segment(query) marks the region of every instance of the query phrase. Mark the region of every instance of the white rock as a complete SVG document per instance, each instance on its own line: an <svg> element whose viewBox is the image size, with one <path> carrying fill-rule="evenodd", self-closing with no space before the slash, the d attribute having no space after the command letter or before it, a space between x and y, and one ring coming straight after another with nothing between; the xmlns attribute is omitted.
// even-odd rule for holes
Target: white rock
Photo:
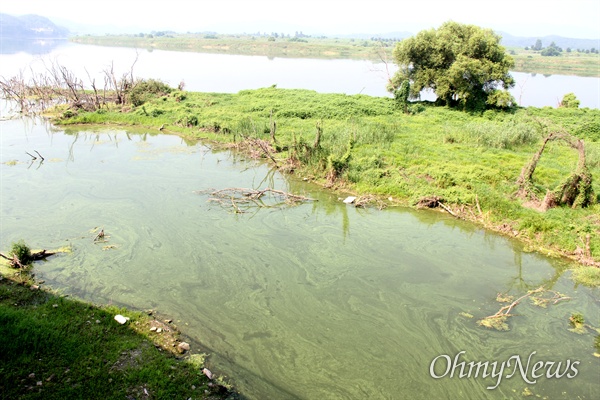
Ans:
<svg viewBox="0 0 600 400"><path fill-rule="evenodd" d="M347 198L342 201L346 204L352 204L356 199L356 197L354 196L348 196Z"/></svg>
<svg viewBox="0 0 600 400"><path fill-rule="evenodd" d="M154 326L150 328L150 331L153 332L157 330L157 327Z"/></svg>
<svg viewBox="0 0 600 400"><path fill-rule="evenodd" d="M130 319L129 317L125 317L119 314L114 317L114 318L118 323L123 325L124 324Z"/></svg>
<svg viewBox="0 0 600 400"><path fill-rule="evenodd" d="M213 375L211 371L206 368L203 368L202 373L208 377L208 379L212 379L213 377Z"/></svg>

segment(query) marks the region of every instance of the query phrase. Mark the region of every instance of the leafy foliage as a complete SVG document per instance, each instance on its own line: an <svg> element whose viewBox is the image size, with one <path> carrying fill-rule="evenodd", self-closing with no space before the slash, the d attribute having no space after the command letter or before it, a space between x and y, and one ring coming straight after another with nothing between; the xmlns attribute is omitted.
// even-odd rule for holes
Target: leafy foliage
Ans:
<svg viewBox="0 0 600 400"><path fill-rule="evenodd" d="M9 256L13 257L16 256L21 264L26 265L32 262L32 255L30 247L22 240L17 241L19 242L12 243L10 253L9 251Z"/></svg>
<svg viewBox="0 0 600 400"><path fill-rule="evenodd" d="M560 104L561 107L570 108L579 108L580 102L576 97L574 93L569 93L564 95L562 100Z"/></svg>
<svg viewBox="0 0 600 400"><path fill-rule="evenodd" d="M417 98L422 89L432 89L438 97L439 102L448 105L459 105L466 109L483 110L488 106L496 106L505 107L515 102L506 96L500 96L494 93L500 88L507 89L514 85L514 80L508 72L513 65L513 60L500 45L500 37L490 30L486 30L473 25L466 25L448 21L438 29L426 30L397 44L394 50L394 57L400 68L392 80L392 86L399 87L400 83L407 79L413 84L410 91L412 99Z"/></svg>
<svg viewBox="0 0 600 400"><path fill-rule="evenodd" d="M141 80L130 90L129 94L129 98L132 104L137 107L143 104L148 100L158 95L159 96L169 94L172 90L169 86L158 80L150 79L148 80Z"/></svg>
<svg viewBox="0 0 600 400"><path fill-rule="evenodd" d="M551 45L546 48L542 50L540 54L543 56L560 56L563 50L559 47L553 42L552 41Z"/></svg>

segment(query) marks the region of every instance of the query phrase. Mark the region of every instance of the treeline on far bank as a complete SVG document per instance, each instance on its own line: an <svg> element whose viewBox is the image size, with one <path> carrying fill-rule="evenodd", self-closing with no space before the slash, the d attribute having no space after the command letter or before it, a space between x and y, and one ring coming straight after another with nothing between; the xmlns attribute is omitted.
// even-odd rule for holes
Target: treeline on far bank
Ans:
<svg viewBox="0 0 600 400"><path fill-rule="evenodd" d="M236 94L199 93L169 88L165 85L125 105L103 107L95 111L64 109L57 114L55 122L63 125L108 123L142 127L152 133L168 132L236 147L254 157L263 159L282 171L295 174L327 186L392 199L393 204L414 206L424 199L437 198L452 209L456 215L523 240L534 248L550 253L566 255L592 265L600 260L600 184L600 110L569 108L514 108L510 110L469 113L424 102L412 103L405 112L393 99L362 95L322 94L307 90L287 90L274 87L241 91ZM585 161L591 175L596 178L591 185L593 201L584 208L557 207L541 212L535 202L525 201L517 197L517 181L522 171L551 132L562 132L585 142ZM530 190L533 199L541 199L571 177L579 161L577 150L553 140L544 145L544 153L537 163ZM150 87L159 87L154 80Z"/></svg>
<svg viewBox="0 0 600 400"><path fill-rule="evenodd" d="M98 36L76 36L69 39L74 43L121 47L133 47L150 51L156 49L163 50L246 55L258 55L271 57L341 59L363 59L381 62L381 60L392 60L392 53L396 44L402 40L401 38L387 39L375 37L364 39L312 37L299 34L295 35L229 35L209 33L199 34L180 34L169 32L161 34L112 35ZM515 60L514 71L544 74L556 74L586 76L600 76L599 62L600 57L598 53L580 51L562 52L556 57L545 57L532 46L526 49L522 47L508 46L507 51Z"/></svg>

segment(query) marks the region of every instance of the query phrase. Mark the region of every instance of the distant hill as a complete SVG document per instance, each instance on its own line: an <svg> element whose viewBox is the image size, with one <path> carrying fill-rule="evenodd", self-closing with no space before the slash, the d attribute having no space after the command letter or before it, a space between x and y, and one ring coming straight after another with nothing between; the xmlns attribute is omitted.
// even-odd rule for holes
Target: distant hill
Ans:
<svg viewBox="0 0 600 400"><path fill-rule="evenodd" d="M553 42L558 46L564 49L568 48L577 49L589 50L593 48L599 49L600 45L600 41L592 39L584 39L568 38L554 35L539 37L517 37L504 32L496 32L503 37L501 43L504 46L523 47L521 48L532 47L538 39L540 39L543 47L548 47Z"/></svg>
<svg viewBox="0 0 600 400"><path fill-rule="evenodd" d="M32 14L20 16L12 16L4 13L0 13L0 38L14 38L23 39L32 38L63 38L67 37L69 33L68 29L55 24L47 18L37 15Z"/></svg>
<svg viewBox="0 0 600 400"><path fill-rule="evenodd" d="M593 48L600 49L600 41L592 39L584 39L568 38L554 35L535 37L523 37L513 36L507 32L495 32L502 37L501 45L508 47L530 47L534 45L539 38L542 42L543 47L547 47L553 42L558 46L564 49L568 48L577 49L589 50ZM375 34L362 33L358 33L346 35L335 35L339 37L361 39L379 38L394 39L403 39L416 35L409 32L404 31L402 32L395 32Z"/></svg>

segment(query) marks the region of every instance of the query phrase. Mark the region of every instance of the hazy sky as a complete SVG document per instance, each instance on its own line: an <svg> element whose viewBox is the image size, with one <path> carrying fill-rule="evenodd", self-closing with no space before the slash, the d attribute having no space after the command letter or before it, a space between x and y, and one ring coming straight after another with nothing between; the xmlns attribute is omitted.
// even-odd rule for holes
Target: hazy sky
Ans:
<svg viewBox="0 0 600 400"><path fill-rule="evenodd" d="M407 31L415 33L422 29L437 28L442 23L449 20L473 24L519 36L540 36L555 34L568 37L600 39L600 0L407 0L303 0L194 0L102 0L98 1L76 0L4 0L0 6L0 12L16 15L35 14L46 16L56 22L71 20L83 25L113 25L116 31L129 31L172 30L180 32L216 31L220 33L265 32L293 33L300 30L307 34L384 33L398 31Z"/></svg>

